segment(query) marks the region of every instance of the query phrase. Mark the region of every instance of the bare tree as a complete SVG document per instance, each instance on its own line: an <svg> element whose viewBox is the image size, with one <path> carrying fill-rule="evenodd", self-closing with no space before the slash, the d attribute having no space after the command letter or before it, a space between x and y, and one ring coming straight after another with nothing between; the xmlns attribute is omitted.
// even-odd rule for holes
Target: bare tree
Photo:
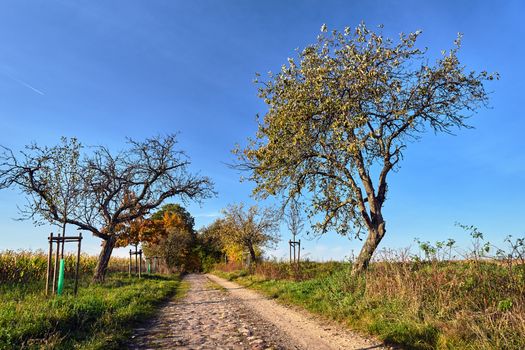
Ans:
<svg viewBox="0 0 525 350"><path fill-rule="evenodd" d="M296 241L296 237L301 233L304 228L304 218L301 211L302 210L301 205L297 200L292 200L288 206L284 208L284 220L286 224L288 229L292 235L292 241Z"/></svg>
<svg viewBox="0 0 525 350"><path fill-rule="evenodd" d="M83 230L87 230L103 241L98 263L94 273L94 280L100 282L104 280L111 254L120 234L125 231L119 229L121 225L146 214L159 206L168 198L177 197L183 202L190 200L200 201L213 195L213 184L209 178L188 172L189 160L184 152L175 150L176 140L175 135L169 135L163 138L159 137L138 141L128 139L128 148L115 154L106 147L100 146L94 148L93 152L82 160L82 193L72 216L64 220L68 224L72 224ZM0 187L16 185L36 201L50 218L60 222L61 215L56 199L50 193L50 187L45 177L40 159L34 160L32 154L22 153L23 163L7 148L2 159L2 169L0 173ZM36 210L35 215L41 215L41 211Z"/></svg>
<svg viewBox="0 0 525 350"><path fill-rule="evenodd" d="M84 188L84 184L82 180L82 166L80 156L82 146L76 138L69 138L61 137L61 144L51 147L40 147L35 144L27 145L18 160L9 148L3 147L3 151L0 157L0 188L9 187L15 185L21 189L27 196L28 201L24 208L20 208L21 219L32 219L36 225L46 222L62 227L62 235L65 235L66 225L69 221L78 219L79 215L78 208Z"/></svg>

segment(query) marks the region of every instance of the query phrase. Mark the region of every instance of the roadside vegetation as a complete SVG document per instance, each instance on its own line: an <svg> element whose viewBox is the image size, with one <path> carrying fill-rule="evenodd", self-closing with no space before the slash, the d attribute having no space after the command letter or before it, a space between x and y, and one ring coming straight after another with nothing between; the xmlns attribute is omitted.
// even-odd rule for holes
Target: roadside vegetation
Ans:
<svg viewBox="0 0 525 350"><path fill-rule="evenodd" d="M46 275L47 259L47 254L43 251L17 251L7 250L0 253L0 282L12 284L15 283L43 283ZM80 260L80 275L88 274L93 271L97 263L97 257L82 254ZM128 269L128 259L115 257L111 259L109 266L109 272L126 272ZM65 273L66 279L70 276L74 276L74 271L76 264L76 255L67 254L64 256L65 264Z"/></svg>
<svg viewBox="0 0 525 350"><path fill-rule="evenodd" d="M304 261L298 266L284 262L270 261L260 263L249 271L234 264L218 265L215 274L261 292L284 303L300 306L319 315L336 320L355 330L374 335L383 340L410 349L525 349L525 272L523 240L508 239L509 249L504 252L483 241L481 236L476 236L472 250L465 259L450 259L454 248L450 241L433 243L420 242L421 254L416 256L406 251L381 250L366 274L349 279L348 274L352 268L352 262L343 263L335 262L319 263ZM488 254L493 251L496 255L491 259ZM474 236L480 232L474 231Z"/></svg>
<svg viewBox="0 0 525 350"><path fill-rule="evenodd" d="M5 252L0 254L0 349L120 349L130 337L133 327L153 315L162 302L184 290L177 275L171 276L145 275L140 279L128 277L127 273L111 272L104 284L93 283L90 277L93 267L98 262L96 257L83 256L82 263L83 276L77 297L72 294L72 279L66 279L65 293L61 296L47 297L44 293L46 257L42 253L18 252ZM127 266L126 259L113 258L110 266L116 270ZM66 266L75 266L71 260ZM66 268L66 276L70 269Z"/></svg>

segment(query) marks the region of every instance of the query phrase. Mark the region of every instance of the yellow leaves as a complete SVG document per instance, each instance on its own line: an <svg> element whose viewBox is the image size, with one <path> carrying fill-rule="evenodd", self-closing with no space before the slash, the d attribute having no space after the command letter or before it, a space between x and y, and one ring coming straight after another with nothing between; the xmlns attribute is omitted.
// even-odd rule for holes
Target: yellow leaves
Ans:
<svg viewBox="0 0 525 350"><path fill-rule="evenodd" d="M147 219L140 217L126 224L122 224L118 225L117 230L119 237L117 243L117 247L123 247L140 243L151 243L155 244L160 242L164 238L168 236L170 230L177 229L187 229L187 224L183 217L178 213L164 212L162 219Z"/></svg>

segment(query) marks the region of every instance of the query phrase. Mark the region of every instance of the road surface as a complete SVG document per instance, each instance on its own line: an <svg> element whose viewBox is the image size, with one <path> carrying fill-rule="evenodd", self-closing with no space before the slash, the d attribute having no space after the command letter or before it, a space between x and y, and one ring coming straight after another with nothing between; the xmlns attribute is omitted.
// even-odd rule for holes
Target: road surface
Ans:
<svg viewBox="0 0 525 350"><path fill-rule="evenodd" d="M331 349L387 349L381 343L364 338L338 326L321 321L305 312L294 310L279 304L255 292L213 275L190 274L185 277L185 281L189 282L190 288L183 299L171 301L162 309L157 317L141 328L137 328L130 344L130 349L248 349L252 350L277 349L303 350L310 349L318 350Z"/></svg>

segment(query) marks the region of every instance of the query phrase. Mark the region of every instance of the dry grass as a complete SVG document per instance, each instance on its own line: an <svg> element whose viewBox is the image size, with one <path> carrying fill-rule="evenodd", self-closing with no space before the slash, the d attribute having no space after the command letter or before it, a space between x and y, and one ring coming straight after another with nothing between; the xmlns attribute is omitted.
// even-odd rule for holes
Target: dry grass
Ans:
<svg viewBox="0 0 525 350"><path fill-rule="evenodd" d="M400 344L413 349L525 349L525 270L523 245L520 249L501 251L491 257L488 253L497 249L487 249L485 244L475 244L475 249L464 258L451 260L450 247L442 244L432 245L426 242L423 258L409 254L407 250L399 251L386 250L378 253L367 274L357 278L351 275L351 263L322 263L302 262L299 271L286 262L265 262L252 269L252 275L247 271L235 271L236 266L217 266L224 271L229 271L225 276L260 290L275 298L302 306L312 311L343 322L357 329L372 333L389 342Z"/></svg>
<svg viewBox="0 0 525 350"><path fill-rule="evenodd" d="M15 251L7 250L0 253L0 282L13 283L23 283L45 279L47 264L47 254L42 251ZM80 262L80 274L86 274L93 273L98 257L82 254ZM109 268L110 272L125 272L128 268L128 260L125 258L111 257ZM74 274L76 263L76 255L68 253L65 257L65 272L66 276L70 276Z"/></svg>

